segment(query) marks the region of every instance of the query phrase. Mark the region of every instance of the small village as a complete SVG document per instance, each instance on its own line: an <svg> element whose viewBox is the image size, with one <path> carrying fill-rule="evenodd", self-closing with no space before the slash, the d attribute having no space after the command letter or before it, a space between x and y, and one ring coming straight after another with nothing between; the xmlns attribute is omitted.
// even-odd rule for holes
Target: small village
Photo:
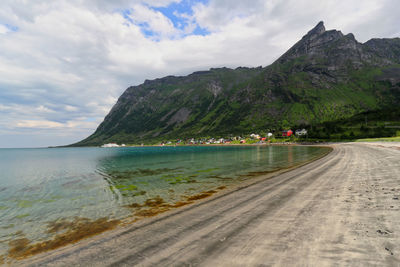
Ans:
<svg viewBox="0 0 400 267"><path fill-rule="evenodd" d="M252 144L257 143L261 144L266 143L270 143L272 140L281 139L289 138L294 136L298 137L302 137L307 135L307 129L299 129L294 132L291 130L284 130L278 135L270 132L263 136L262 135L253 133L247 136L237 136L226 138L215 138L201 139L203 138L197 139L193 138L185 140L176 140L176 144L182 144L196 145L227 144ZM175 144L172 141L168 141L159 145L171 145Z"/></svg>
<svg viewBox="0 0 400 267"><path fill-rule="evenodd" d="M259 144L280 143L292 141L293 137L301 138L306 137L308 133L306 129L298 129L293 132L293 131L289 129L274 134L270 132L264 135L257 134L253 133L248 135L240 136L235 136L224 138L197 138L179 139L172 141L166 141L160 142L154 145L160 146L183 145L207 145L242 144ZM131 146L135 145L131 145L112 143L108 143L100 146L104 148L120 147ZM145 144L140 144L141 146L145 146Z"/></svg>

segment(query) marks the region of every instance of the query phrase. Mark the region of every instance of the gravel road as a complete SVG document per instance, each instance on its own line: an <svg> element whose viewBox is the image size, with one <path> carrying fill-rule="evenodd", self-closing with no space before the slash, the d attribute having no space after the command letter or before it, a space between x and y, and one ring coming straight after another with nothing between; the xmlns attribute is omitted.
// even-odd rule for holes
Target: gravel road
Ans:
<svg viewBox="0 0 400 267"><path fill-rule="evenodd" d="M361 266L400 266L400 143L355 143L333 145L334 149L328 156L299 168L256 183L177 210L103 235L74 245L29 259L25 263L32 266L206 266Z"/></svg>

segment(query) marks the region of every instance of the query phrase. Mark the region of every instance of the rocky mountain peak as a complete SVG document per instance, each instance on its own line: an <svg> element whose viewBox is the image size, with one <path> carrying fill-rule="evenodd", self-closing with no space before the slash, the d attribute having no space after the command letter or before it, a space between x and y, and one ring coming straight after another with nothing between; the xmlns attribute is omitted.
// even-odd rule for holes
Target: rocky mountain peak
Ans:
<svg viewBox="0 0 400 267"><path fill-rule="evenodd" d="M341 31L333 30L326 31L323 20L312 29L299 41L291 48L280 58L278 60L279 63L283 63L289 60L300 57L305 55L310 56L317 56L324 53L324 50L331 44L344 37Z"/></svg>
<svg viewBox="0 0 400 267"><path fill-rule="evenodd" d="M308 32L306 36L318 35L322 34L326 31L325 29L324 22L322 21L320 21L313 29Z"/></svg>

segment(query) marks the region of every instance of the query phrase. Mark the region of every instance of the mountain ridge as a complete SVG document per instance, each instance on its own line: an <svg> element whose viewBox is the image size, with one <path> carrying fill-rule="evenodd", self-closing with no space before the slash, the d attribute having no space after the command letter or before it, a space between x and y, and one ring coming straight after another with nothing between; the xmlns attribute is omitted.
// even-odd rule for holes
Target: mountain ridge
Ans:
<svg viewBox="0 0 400 267"><path fill-rule="evenodd" d="M400 38L372 39L364 43L359 43L351 33L344 35L338 30L326 30L322 20L286 52L269 66L253 68L239 67L235 69L223 68L212 68L207 71L198 71L186 76L169 76L152 80L146 80L142 85L128 87L93 134L75 145L97 145L108 142L138 143L156 139L167 139L214 135L245 134L252 131L286 128L292 125L307 125L349 117L359 113L400 104Z"/></svg>

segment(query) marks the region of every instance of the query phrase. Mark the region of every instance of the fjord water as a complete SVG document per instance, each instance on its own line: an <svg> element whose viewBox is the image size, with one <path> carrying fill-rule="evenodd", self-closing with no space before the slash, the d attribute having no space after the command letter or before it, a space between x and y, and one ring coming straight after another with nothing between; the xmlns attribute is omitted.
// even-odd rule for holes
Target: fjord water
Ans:
<svg viewBox="0 0 400 267"><path fill-rule="evenodd" d="M204 192L231 185L253 177L258 174L292 166L311 160L327 152L329 148L298 146L180 146L176 147L136 147L114 148L65 148L43 149L0 149L0 256L8 253L13 240L29 240L30 244L52 239L56 235L67 229L54 223L66 220L95 220L104 217L108 220L138 217L136 210L152 199L162 199L163 203L173 204Z"/></svg>

